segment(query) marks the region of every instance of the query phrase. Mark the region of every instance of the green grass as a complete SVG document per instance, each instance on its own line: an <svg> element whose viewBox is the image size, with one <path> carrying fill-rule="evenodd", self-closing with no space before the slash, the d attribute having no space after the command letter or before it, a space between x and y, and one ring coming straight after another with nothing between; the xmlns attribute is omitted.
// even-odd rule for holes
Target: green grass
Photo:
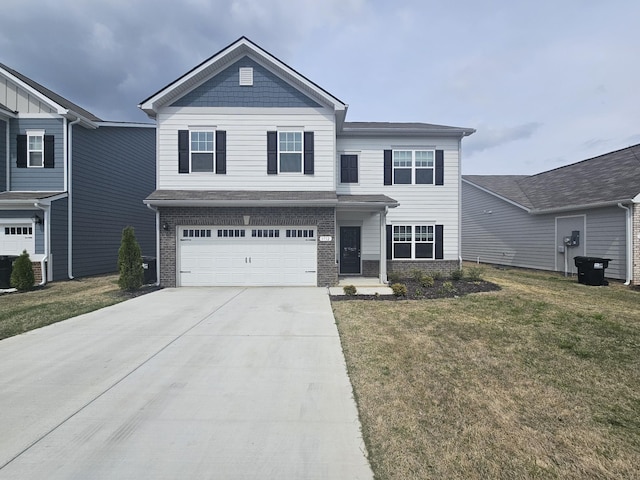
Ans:
<svg viewBox="0 0 640 480"><path fill-rule="evenodd" d="M363 426L363 431L376 479L444 478L449 479L512 478L640 478L637 467L640 449L640 293L615 282L608 287L590 287L551 273L520 270L499 270L486 267L483 278L503 286L500 292L470 295L454 299L389 302L356 301L335 302L333 306Z"/></svg>
<svg viewBox="0 0 640 480"><path fill-rule="evenodd" d="M120 292L117 283L117 275L107 275L60 282L54 282L30 292L20 293L0 294L0 339L23 333L27 331L64 320L68 318L92 311L126 300L128 297Z"/></svg>

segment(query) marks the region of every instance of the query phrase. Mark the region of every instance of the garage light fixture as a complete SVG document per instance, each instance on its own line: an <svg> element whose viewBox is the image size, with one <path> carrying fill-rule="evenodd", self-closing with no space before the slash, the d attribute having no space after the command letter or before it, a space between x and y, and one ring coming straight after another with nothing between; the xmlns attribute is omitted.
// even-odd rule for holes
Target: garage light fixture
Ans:
<svg viewBox="0 0 640 480"><path fill-rule="evenodd" d="M169 230L169 226L167 222L164 222L162 225L162 229L165 231L168 231Z"/></svg>
<svg viewBox="0 0 640 480"><path fill-rule="evenodd" d="M35 215L30 219L34 222L35 225L40 225L43 223L43 219L39 216L37 214L33 214Z"/></svg>

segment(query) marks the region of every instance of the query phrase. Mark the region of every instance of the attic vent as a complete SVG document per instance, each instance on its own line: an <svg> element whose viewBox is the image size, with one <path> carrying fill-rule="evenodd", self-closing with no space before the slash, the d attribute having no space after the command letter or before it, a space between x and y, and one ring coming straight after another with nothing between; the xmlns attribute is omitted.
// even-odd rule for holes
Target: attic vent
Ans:
<svg viewBox="0 0 640 480"><path fill-rule="evenodd" d="M239 70L239 86L253 86L253 67L240 67Z"/></svg>

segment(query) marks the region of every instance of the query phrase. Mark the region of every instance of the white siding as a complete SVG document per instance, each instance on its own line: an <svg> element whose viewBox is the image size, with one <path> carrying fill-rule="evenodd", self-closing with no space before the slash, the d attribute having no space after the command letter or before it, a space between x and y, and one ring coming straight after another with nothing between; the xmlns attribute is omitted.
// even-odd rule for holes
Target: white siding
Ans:
<svg viewBox="0 0 640 480"><path fill-rule="evenodd" d="M459 177L458 139L436 138L422 141L395 137L357 138L338 138L337 151L337 164L338 166L340 153L358 153L359 184L337 184L337 194L384 194L398 201L401 206L389 210L387 217L387 224L444 224L444 260L457 260L459 245ZM444 185L384 185L384 149L406 148L410 149L427 148L444 150ZM339 182L339 167L336 174Z"/></svg>
<svg viewBox="0 0 640 480"><path fill-rule="evenodd" d="M26 91L4 77L0 77L0 102L12 111L17 111L21 113L55 113L55 111L44 104L36 97L31 95Z"/></svg>
<svg viewBox="0 0 640 480"><path fill-rule="evenodd" d="M227 109L217 108L170 108L158 116L158 189L231 190L308 191L330 191L335 189L335 120L332 112L320 109L268 109L246 108ZM217 175L213 173L178 174L178 131L198 126L211 127L227 132L227 175ZM275 175L267 175L267 131L287 128L314 132L314 175L286 173Z"/></svg>
<svg viewBox="0 0 640 480"><path fill-rule="evenodd" d="M336 222L338 226L361 226L361 259L378 261L380 258L380 220L379 213L339 211L336 214ZM339 254L340 246L338 246L337 255Z"/></svg>

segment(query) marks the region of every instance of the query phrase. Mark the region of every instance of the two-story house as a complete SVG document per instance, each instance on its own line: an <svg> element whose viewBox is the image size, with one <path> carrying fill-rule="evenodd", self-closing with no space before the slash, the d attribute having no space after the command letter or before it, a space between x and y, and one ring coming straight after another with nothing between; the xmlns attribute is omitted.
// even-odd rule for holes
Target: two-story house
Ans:
<svg viewBox="0 0 640 480"><path fill-rule="evenodd" d="M50 281L117 271L117 257L123 227L131 225L144 252L151 256L155 250L155 216L141 201L155 189L155 125L107 122L7 66L0 64L0 256L18 256L24 249L30 254L38 282Z"/></svg>
<svg viewBox="0 0 640 480"><path fill-rule="evenodd" d="M336 285L340 274L374 276L384 282L388 272L414 269L450 271L460 265L460 151L462 138L475 130L418 123L346 123L346 104L243 36L142 102L139 107L157 122L157 189L144 201L157 212L160 282L166 286L212 285Z"/></svg>

